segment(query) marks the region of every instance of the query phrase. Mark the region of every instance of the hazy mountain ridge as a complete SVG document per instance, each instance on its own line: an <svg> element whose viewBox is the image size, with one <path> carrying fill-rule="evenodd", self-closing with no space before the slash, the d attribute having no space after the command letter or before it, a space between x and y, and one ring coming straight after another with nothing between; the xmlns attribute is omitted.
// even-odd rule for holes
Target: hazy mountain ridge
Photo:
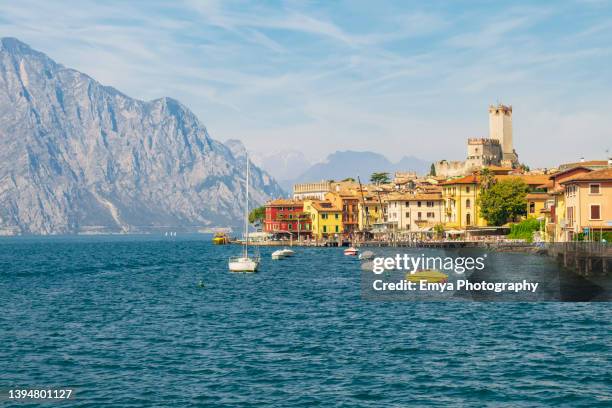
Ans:
<svg viewBox="0 0 612 408"><path fill-rule="evenodd" d="M0 229L36 234L69 233L94 230L111 231L136 231L169 227L192 229L209 226L239 224L244 201L244 156L236 157L227 146L212 139L194 114L176 100L164 98L146 102L130 98L113 88L102 85L86 75L56 63L45 55L12 38L5 38L0 41ZM279 185L265 172L251 165L251 199L255 205L283 193Z"/></svg>
<svg viewBox="0 0 612 408"><path fill-rule="evenodd" d="M389 172L392 176L395 171L415 171L419 174L424 174L428 172L430 163L414 157L405 156L399 162L394 163L381 154L372 152L344 151L338 151L331 154L322 163L316 163L291 182L302 182L328 180L341 180L349 177L357 179L357 175L361 178L362 182L368 182L371 174L375 172Z"/></svg>

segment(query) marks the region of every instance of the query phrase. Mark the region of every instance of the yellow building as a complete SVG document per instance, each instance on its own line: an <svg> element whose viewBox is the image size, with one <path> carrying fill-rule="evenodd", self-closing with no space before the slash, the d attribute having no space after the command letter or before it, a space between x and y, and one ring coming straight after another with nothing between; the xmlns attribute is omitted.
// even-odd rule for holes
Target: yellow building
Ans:
<svg viewBox="0 0 612 408"><path fill-rule="evenodd" d="M359 230L371 230L375 224L383 222L383 209L384 203L375 195L364 193L363 198L358 201L358 224Z"/></svg>
<svg viewBox="0 0 612 408"><path fill-rule="evenodd" d="M487 226L487 222L481 217L477 202L479 194L479 182L477 174L467 176L452 180L442 183L442 196L444 204L444 208L443 221L447 229L461 229Z"/></svg>
<svg viewBox="0 0 612 408"><path fill-rule="evenodd" d="M480 179L477 173L471 175L448 181L442 183L442 192L444 200L445 210L445 227L450 228L461 229L479 227L486 227L488 224L486 220L480 216L480 209L478 204L478 200L480 193ZM546 198L537 196L535 192L542 185L548 182L548 176L544 175L502 174L494 174L495 181L502 181L517 178L522 180L526 184L531 192L528 197L533 197L533 208L537 218L544 208L546 202ZM530 214L531 205L528 201L527 206L527 213Z"/></svg>
<svg viewBox="0 0 612 408"><path fill-rule="evenodd" d="M343 231L342 216L342 208L335 206L329 201L311 200L304 200L304 212L310 215L312 226L312 234L314 239L326 239L335 238L341 235Z"/></svg>
<svg viewBox="0 0 612 408"><path fill-rule="evenodd" d="M538 218L543 217L542 211L547 208L546 202L552 197L549 194L540 192L528 193L526 197L527 203L526 208L527 218Z"/></svg>

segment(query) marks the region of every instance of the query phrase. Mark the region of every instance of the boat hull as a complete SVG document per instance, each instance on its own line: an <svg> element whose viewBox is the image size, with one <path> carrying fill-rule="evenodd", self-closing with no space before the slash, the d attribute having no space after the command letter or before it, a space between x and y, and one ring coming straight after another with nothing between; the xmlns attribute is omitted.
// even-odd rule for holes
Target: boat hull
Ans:
<svg viewBox="0 0 612 408"><path fill-rule="evenodd" d="M259 261L249 258L236 258L234 259L230 259L228 263L229 270L232 272L256 272L259 265Z"/></svg>
<svg viewBox="0 0 612 408"><path fill-rule="evenodd" d="M351 256L357 256L359 252L359 250L355 248L352 247L344 250L344 255Z"/></svg>

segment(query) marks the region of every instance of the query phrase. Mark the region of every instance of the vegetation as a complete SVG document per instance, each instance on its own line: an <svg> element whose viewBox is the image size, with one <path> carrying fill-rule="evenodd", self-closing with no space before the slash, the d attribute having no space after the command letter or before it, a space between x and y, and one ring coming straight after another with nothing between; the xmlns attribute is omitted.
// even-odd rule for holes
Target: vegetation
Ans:
<svg viewBox="0 0 612 408"><path fill-rule="evenodd" d="M490 225L500 226L510 221L516 220L520 215L526 215L526 207L527 203L526 198L528 187L525 182L518 178L513 178L502 181L493 183L489 188L484 188L479 198L480 214Z"/></svg>
<svg viewBox="0 0 612 408"><path fill-rule="evenodd" d="M602 240L609 243L612 242L612 232L608 231L600 231L594 230L591 237L583 232L578 233L574 237L574 241L585 241L602 242Z"/></svg>
<svg viewBox="0 0 612 408"><path fill-rule="evenodd" d="M432 176L436 176L436 172L435 168L434 163L432 163L430 169L430 173L428 173Z"/></svg>
<svg viewBox="0 0 612 408"><path fill-rule="evenodd" d="M373 183L377 185L382 184L388 183L390 182L389 173L385 172L376 172L371 175L370 180Z"/></svg>
<svg viewBox="0 0 612 408"><path fill-rule="evenodd" d="M540 230L541 226L541 222L534 218L529 218L511 226L510 234L508 236L509 238L514 239L523 239L528 242L532 242L533 238L533 233Z"/></svg>
<svg viewBox="0 0 612 408"><path fill-rule="evenodd" d="M342 182L355 182L355 179L351 177L350 177L343 179Z"/></svg>
<svg viewBox="0 0 612 408"><path fill-rule="evenodd" d="M254 224L262 224L265 217L265 207L261 206L263 207L258 207L252 210L249 214L249 223Z"/></svg>
<svg viewBox="0 0 612 408"><path fill-rule="evenodd" d="M480 185L482 189L483 190L487 190L492 187L495 183L495 179L493 173L487 168L485 168L480 171L479 177L480 179Z"/></svg>
<svg viewBox="0 0 612 408"><path fill-rule="evenodd" d="M442 238L444 233L444 228L443 224L439 223L433 227L433 229L437 238Z"/></svg>

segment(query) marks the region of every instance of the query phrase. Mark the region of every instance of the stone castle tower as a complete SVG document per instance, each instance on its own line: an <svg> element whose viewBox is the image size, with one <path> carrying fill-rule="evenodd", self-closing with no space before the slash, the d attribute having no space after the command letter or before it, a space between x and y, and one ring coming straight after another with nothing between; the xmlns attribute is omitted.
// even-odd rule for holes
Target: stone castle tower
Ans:
<svg viewBox="0 0 612 408"><path fill-rule="evenodd" d="M501 146L502 154L502 165L504 166L513 167L518 164L518 157L513 147L512 120L512 106L507 106L500 104L496 106L489 106L489 138L492 139L498 140Z"/></svg>

